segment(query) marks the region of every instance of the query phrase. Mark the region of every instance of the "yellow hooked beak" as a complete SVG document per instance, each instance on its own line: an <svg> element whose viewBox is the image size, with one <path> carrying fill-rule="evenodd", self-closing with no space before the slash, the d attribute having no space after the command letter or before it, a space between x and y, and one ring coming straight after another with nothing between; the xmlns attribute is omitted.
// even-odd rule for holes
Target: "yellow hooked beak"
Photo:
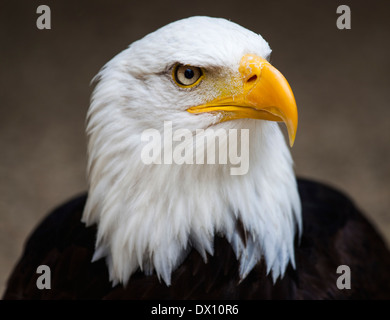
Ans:
<svg viewBox="0 0 390 320"><path fill-rule="evenodd" d="M246 118L260 119L274 121L283 121L287 127L290 145L293 146L297 130L298 118L297 108L294 96L290 87L284 76L266 60L255 55L248 54L243 56L240 63L239 70L240 76L242 80L242 88L236 88L239 93L228 96L224 95L202 105L191 107L186 110L191 113L218 112L222 115L221 122L235 119Z"/></svg>

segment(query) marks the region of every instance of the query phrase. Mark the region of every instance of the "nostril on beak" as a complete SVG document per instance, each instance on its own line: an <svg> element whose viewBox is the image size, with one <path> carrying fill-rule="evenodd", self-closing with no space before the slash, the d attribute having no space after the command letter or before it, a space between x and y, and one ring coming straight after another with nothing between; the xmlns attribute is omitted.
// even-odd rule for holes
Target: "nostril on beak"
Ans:
<svg viewBox="0 0 390 320"><path fill-rule="evenodd" d="M250 77L247 81L247 83L251 83L256 81L257 79L257 75L254 75Z"/></svg>

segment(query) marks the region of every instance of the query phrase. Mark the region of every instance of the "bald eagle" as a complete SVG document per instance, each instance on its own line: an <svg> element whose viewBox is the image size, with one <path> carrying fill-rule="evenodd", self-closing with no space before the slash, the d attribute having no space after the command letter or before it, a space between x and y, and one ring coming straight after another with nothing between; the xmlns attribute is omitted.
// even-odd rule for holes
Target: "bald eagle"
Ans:
<svg viewBox="0 0 390 320"><path fill-rule="evenodd" d="M294 143L298 120L296 103L291 88L282 74L268 62L272 50L261 36L225 19L205 17L190 17L167 25L135 42L105 65L96 77L96 84L87 117L89 191L57 208L38 226L27 241L24 252L10 277L4 299L330 299L359 298L390 298L390 255L383 240L350 200L339 192L320 183L295 178L290 150L277 123L286 124L290 146ZM237 164L230 160L206 162L205 157L213 146L219 156L240 148L242 157L247 149L247 170L237 174ZM48 290L37 288L37 268L42 265L49 266L52 287ZM347 266L350 273L350 288L339 287L339 266ZM210 145L198 143L217 132L226 133L217 136L219 142ZM168 156L180 145L177 155L182 161L174 161ZM238 132L235 145L231 143L231 132ZM171 127L171 136L164 136L167 122Z"/></svg>

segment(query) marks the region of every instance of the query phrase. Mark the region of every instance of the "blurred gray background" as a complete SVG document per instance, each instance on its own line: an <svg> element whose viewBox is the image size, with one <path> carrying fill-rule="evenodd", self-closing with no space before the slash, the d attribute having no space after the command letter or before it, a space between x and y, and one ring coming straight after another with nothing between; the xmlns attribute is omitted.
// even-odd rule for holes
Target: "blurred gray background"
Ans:
<svg viewBox="0 0 390 320"><path fill-rule="evenodd" d="M293 89L299 108L299 127L295 145L292 150L298 175L329 183L349 194L390 243L390 239L390 2L385 0L365 1L272 0L242 1L58 1L0 1L0 151L0 294L4 289L6 279L21 253L25 239L41 219L53 208L86 189L85 167L86 167L84 123L92 88L89 83L101 66L133 41L172 21L194 15L208 15L230 19L263 36L273 48L272 62L287 78ZM336 8L343 3L349 5L352 12L352 30L339 30L336 26ZM52 30L41 30L36 29L37 7L41 4L49 5L52 13Z"/></svg>

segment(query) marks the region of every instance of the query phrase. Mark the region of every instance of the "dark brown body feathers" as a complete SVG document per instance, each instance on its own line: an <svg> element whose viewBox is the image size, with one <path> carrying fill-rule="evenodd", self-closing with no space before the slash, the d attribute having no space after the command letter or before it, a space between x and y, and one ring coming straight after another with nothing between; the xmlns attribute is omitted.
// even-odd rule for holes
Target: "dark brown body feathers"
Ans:
<svg viewBox="0 0 390 320"><path fill-rule="evenodd" d="M243 281L239 284L238 263L228 242L224 238L215 237L214 256L209 256L207 265L196 251L192 250L182 264L172 275L172 285L168 287L154 275L146 276L140 272L132 275L127 286L118 285L113 288L109 280L108 272L104 259L91 263L95 243L96 227L87 228L80 221L87 195L83 195L58 208L44 220L29 238L22 257L10 276L4 299L390 299L390 254L383 241L370 224L347 198L339 192L321 184L299 179L299 192L301 197L303 212L303 233L301 239L295 243L296 270L289 266L283 278L273 283L271 276L267 275L264 263L259 263ZM39 276L36 272L38 265L48 265L51 270L51 289L38 290L35 282ZM351 271L351 289L338 290L336 283L339 276L336 272L338 265L348 265Z"/></svg>

